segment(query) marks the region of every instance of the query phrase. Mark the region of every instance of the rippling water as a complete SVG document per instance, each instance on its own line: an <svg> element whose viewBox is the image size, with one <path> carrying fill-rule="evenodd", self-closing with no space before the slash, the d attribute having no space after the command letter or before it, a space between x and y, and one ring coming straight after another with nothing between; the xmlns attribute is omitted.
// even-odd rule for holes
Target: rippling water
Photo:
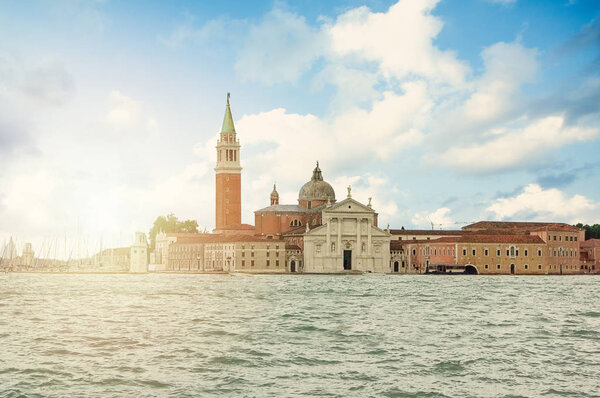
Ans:
<svg viewBox="0 0 600 398"><path fill-rule="evenodd" d="M300 396L406 396L410 397L467 396L600 396L600 278L585 276L562 277L392 276L145 275L72 275L0 274L0 396Z"/></svg>

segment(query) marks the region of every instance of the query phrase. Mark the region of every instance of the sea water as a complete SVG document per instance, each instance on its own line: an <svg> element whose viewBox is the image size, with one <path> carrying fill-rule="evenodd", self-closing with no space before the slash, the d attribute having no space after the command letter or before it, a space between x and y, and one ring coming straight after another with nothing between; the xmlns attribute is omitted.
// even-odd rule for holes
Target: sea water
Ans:
<svg viewBox="0 0 600 398"><path fill-rule="evenodd" d="M305 396L476 397L600 396L600 278L591 276L534 276L353 275L341 276L297 275L186 275L169 274L119 275L0 274L0 397L34 396L80 397L196 396L269 397Z"/></svg>

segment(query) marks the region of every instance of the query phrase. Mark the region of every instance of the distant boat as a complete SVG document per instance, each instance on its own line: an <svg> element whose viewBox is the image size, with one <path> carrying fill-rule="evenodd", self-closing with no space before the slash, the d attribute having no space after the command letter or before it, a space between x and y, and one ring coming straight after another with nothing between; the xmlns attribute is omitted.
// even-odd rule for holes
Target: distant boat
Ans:
<svg viewBox="0 0 600 398"><path fill-rule="evenodd" d="M466 266L462 265L428 265L426 269L426 274L466 274Z"/></svg>

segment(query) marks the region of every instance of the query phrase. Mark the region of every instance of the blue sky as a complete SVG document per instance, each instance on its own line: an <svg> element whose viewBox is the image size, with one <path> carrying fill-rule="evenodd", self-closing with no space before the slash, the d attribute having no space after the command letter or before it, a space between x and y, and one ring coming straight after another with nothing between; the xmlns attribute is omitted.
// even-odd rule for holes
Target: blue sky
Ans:
<svg viewBox="0 0 600 398"><path fill-rule="evenodd" d="M184 2L98 1L59 0L0 3L0 240L14 234L39 246L51 236L86 236L89 241L105 240L126 245L135 230L147 231L157 215L173 212L181 218L193 218L210 230L214 225L214 144L222 120L226 93L230 90L234 118L242 146L244 222L253 223L253 211L266 205L275 180L284 203L295 203L300 186L309 179L316 160L341 199L350 183L356 199L366 202L370 196L384 226L459 229L464 223L484 219L600 222L600 4L596 1L415 0L411 1Z"/></svg>

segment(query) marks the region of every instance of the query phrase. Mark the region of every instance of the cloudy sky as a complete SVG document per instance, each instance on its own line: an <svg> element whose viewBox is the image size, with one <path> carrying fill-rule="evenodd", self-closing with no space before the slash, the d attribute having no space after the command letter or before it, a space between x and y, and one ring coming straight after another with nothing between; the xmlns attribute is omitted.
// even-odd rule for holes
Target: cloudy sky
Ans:
<svg viewBox="0 0 600 398"><path fill-rule="evenodd" d="M242 152L243 222L254 224L253 211L267 205L275 181L283 203L296 203L299 187L309 179L316 160L341 200L350 184L355 198L365 203L371 196L383 226L451 229L479 219L600 223L600 4L595 0L404 0L274 1L173 2L42 0L0 3L0 243L13 234L20 242L31 241L39 252L51 239L64 241L64 252L77 241L129 244L134 230L148 231L156 216L173 212L179 217L196 219L203 228L214 228L214 147L222 119L228 90Z"/></svg>

